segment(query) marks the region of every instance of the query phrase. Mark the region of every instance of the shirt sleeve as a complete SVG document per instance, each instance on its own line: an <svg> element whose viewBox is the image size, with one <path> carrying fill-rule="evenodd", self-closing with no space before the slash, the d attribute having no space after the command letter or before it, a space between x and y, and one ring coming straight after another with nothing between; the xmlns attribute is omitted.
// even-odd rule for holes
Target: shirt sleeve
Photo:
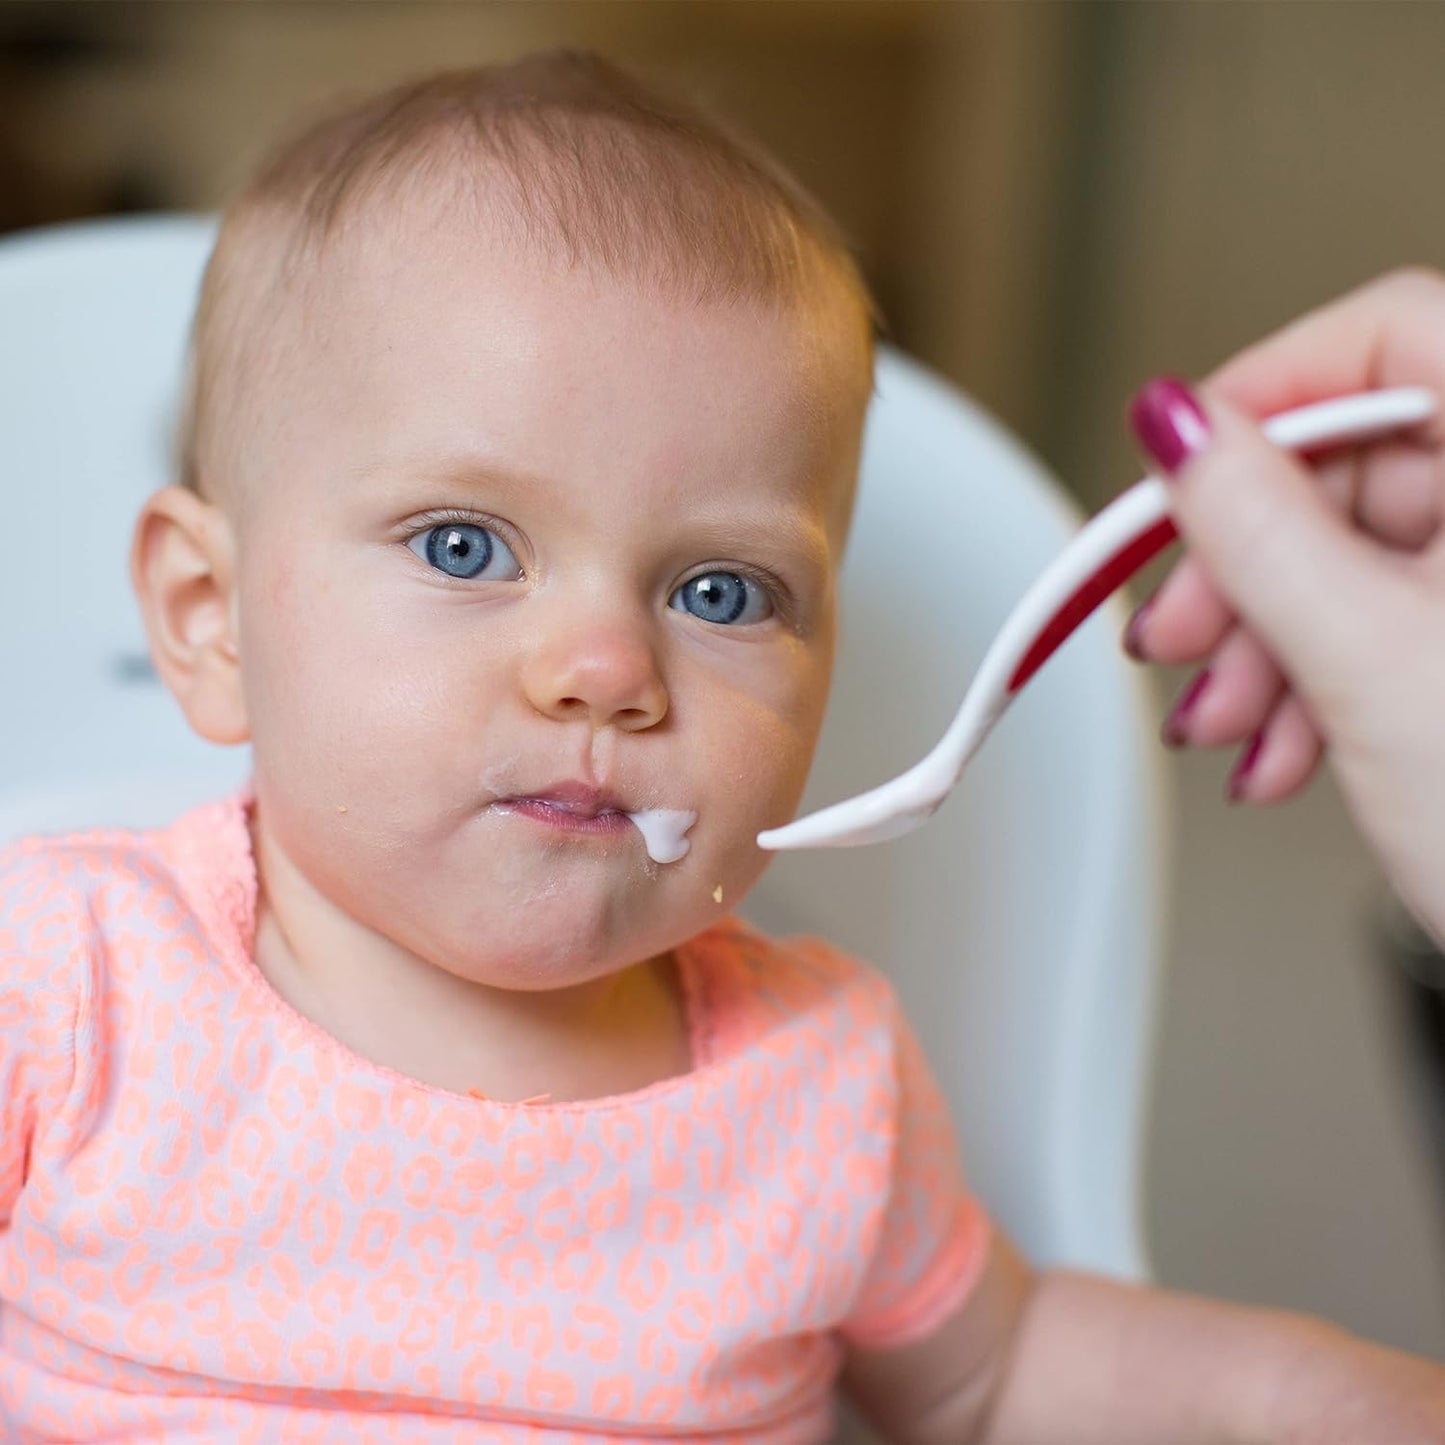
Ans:
<svg viewBox="0 0 1445 1445"><path fill-rule="evenodd" d="M40 840L30 839L0 850L0 1229L8 1226L40 1134L63 1114L75 1076L75 1044L83 960L88 954L83 901L69 882L66 862Z"/></svg>
<svg viewBox="0 0 1445 1445"><path fill-rule="evenodd" d="M853 1309L841 1328L843 1339L855 1348L893 1349L925 1337L961 1306L979 1276L989 1251L991 1227L987 1214L964 1182L957 1137L943 1096L920 1045L890 990L893 1015L893 1058L895 1078L895 1146L889 1190L876 1247Z"/></svg>

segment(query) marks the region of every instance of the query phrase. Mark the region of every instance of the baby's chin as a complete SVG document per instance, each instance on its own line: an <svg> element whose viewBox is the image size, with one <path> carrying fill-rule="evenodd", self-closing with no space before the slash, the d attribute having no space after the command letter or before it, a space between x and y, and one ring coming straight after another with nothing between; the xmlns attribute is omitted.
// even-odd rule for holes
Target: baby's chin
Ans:
<svg viewBox="0 0 1445 1445"><path fill-rule="evenodd" d="M469 883L441 872L412 878L414 889L394 889L387 898L357 896L349 902L370 915L362 921L422 960L461 979L491 987L532 991L565 988L591 981L667 951L703 929L718 913L717 905L700 882L676 870L642 862L619 868L596 857L574 856L547 868L487 869Z"/></svg>
<svg viewBox="0 0 1445 1445"><path fill-rule="evenodd" d="M588 927L583 921L562 916L529 929L504 927L493 932L481 947L474 938L426 939L410 944L418 957L458 979L490 989L539 994L584 987L665 954L701 930L691 919L680 919L670 928Z"/></svg>

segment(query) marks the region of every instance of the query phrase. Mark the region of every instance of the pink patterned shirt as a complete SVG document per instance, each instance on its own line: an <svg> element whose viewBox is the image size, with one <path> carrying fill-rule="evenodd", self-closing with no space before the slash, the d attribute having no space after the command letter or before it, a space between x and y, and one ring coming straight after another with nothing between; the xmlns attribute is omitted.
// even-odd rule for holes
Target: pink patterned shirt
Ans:
<svg viewBox="0 0 1445 1445"><path fill-rule="evenodd" d="M87 1439L207 1442L614 1442L621 1438L791 1442L825 1440L844 1341L882 1348L924 1336L962 1303L986 1254L988 1221L961 1181L946 1110L887 984L873 971L817 941L773 942L729 919L677 951L694 1053L690 1072L626 1095L558 1105L493 1103L426 1086L358 1057L287 1006L251 961L256 887L243 795L195 810L164 830L25 839L0 853L0 1437L9 1442Z"/></svg>

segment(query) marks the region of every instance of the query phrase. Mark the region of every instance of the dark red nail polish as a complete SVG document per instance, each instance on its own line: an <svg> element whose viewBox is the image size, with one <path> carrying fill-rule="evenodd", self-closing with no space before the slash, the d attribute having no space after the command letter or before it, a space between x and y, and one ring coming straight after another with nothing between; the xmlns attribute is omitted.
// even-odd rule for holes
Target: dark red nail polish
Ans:
<svg viewBox="0 0 1445 1445"><path fill-rule="evenodd" d="M1142 632L1145 620L1153 606L1155 598L1151 597L1141 604L1129 621L1122 639L1122 646L1127 655L1139 661L1147 661L1142 642Z"/></svg>
<svg viewBox="0 0 1445 1445"><path fill-rule="evenodd" d="M1210 681L1211 669L1205 668L1198 673L1177 701L1164 722L1161 733L1164 743L1171 747L1181 747L1186 741L1187 720Z"/></svg>
<svg viewBox="0 0 1445 1445"><path fill-rule="evenodd" d="M1242 800L1244 786L1257 761L1261 751L1264 739L1264 733L1262 729L1251 737L1227 783L1227 796L1232 803Z"/></svg>
<svg viewBox="0 0 1445 1445"><path fill-rule="evenodd" d="M1160 377L1149 382L1136 394L1129 408L1129 423L1141 447L1167 477L1173 477L1188 459L1207 444L1210 433L1209 422L1187 384L1174 377Z"/></svg>

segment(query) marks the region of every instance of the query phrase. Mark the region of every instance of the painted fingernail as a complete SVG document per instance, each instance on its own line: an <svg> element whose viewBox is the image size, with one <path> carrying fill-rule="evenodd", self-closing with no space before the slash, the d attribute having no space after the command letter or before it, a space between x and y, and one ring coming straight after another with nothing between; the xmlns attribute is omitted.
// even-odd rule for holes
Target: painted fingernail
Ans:
<svg viewBox="0 0 1445 1445"><path fill-rule="evenodd" d="M1170 747L1181 747L1187 740L1187 728L1188 720L1210 680L1212 670L1206 667L1198 673L1180 697L1166 718L1161 731L1162 740Z"/></svg>
<svg viewBox="0 0 1445 1445"><path fill-rule="evenodd" d="M1229 802L1237 802L1242 800L1247 781L1258 760L1264 742L1264 733L1262 729L1252 736L1242 754L1226 785Z"/></svg>
<svg viewBox="0 0 1445 1445"><path fill-rule="evenodd" d="M1210 433L1208 420L1189 387L1175 377L1161 377L1148 382L1135 396L1129 408L1129 424L1142 448L1167 477L1173 477L1189 457L1206 446Z"/></svg>
<svg viewBox="0 0 1445 1445"><path fill-rule="evenodd" d="M1129 656L1139 661L1147 661L1143 646L1142 633L1145 620L1153 606L1155 598L1150 597L1139 606L1129 621L1122 639L1123 649Z"/></svg>

